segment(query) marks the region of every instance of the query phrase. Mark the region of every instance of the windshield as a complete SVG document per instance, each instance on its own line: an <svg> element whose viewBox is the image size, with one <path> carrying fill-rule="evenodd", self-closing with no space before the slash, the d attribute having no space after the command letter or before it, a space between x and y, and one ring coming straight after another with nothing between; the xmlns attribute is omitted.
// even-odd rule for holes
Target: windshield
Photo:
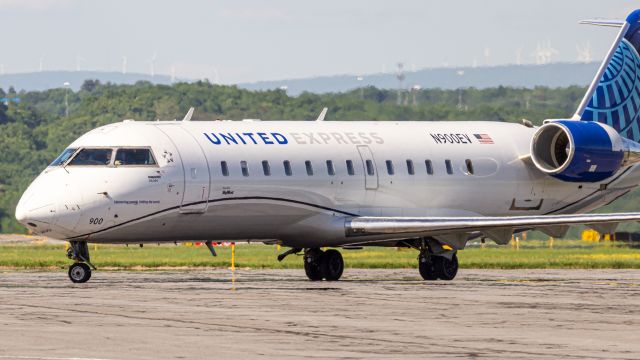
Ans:
<svg viewBox="0 0 640 360"><path fill-rule="evenodd" d="M49 166L59 166L63 164L76 152L77 148L68 148L63 151Z"/></svg>
<svg viewBox="0 0 640 360"><path fill-rule="evenodd" d="M123 148L116 151L115 165L135 165L139 166L152 165L156 165L155 160L149 148Z"/></svg>
<svg viewBox="0 0 640 360"><path fill-rule="evenodd" d="M78 152L74 158L69 162L67 166L97 166L101 165L103 166L110 165L113 150L109 148L104 148L94 149L86 148Z"/></svg>

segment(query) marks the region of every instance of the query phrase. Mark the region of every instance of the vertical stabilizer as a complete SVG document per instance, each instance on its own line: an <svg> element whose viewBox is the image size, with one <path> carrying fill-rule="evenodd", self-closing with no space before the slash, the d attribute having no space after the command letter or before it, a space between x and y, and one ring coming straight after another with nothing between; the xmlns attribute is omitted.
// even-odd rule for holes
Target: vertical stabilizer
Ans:
<svg viewBox="0 0 640 360"><path fill-rule="evenodd" d="M626 22L619 22L620 30L615 41L603 62L594 80L591 84L574 117L576 119L588 121L596 121L611 126L623 136L636 142L640 141L640 57L639 53L640 47L640 10L636 10L627 17ZM589 24L602 25L596 21L589 21Z"/></svg>

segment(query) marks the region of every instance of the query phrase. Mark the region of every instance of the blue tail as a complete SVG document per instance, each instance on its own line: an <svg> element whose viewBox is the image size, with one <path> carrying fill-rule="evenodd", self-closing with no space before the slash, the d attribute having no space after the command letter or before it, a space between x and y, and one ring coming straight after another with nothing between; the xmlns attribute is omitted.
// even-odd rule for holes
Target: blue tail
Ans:
<svg viewBox="0 0 640 360"><path fill-rule="evenodd" d="M613 45L579 107L574 118L587 121L596 121L611 126L623 136L640 143L640 10L636 10L629 15L625 21L585 21L590 24L621 27L620 31Z"/></svg>

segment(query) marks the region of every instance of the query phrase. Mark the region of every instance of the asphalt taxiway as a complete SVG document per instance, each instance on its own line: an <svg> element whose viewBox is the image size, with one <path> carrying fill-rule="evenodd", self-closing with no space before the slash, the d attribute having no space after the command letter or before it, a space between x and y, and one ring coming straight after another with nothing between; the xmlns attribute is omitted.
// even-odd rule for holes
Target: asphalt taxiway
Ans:
<svg viewBox="0 0 640 360"><path fill-rule="evenodd" d="M64 272L0 271L0 359L123 359L300 358L462 358L637 359L640 351L640 270L461 270L454 282L426 282L419 280L416 270L347 270L340 282L309 282L301 270L238 270L233 274L227 270L135 272L96 272L88 284L72 285Z"/></svg>

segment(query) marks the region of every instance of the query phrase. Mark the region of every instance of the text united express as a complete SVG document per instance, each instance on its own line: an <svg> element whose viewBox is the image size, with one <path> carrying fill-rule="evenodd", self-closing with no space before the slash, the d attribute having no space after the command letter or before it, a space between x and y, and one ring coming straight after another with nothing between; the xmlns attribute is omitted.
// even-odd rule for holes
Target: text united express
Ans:
<svg viewBox="0 0 640 360"><path fill-rule="evenodd" d="M310 133L303 132L299 133L288 133L288 136L275 132L262 132L224 133L220 132L216 133L202 133L212 144L217 145L225 144L228 145L239 145L262 144L268 145L277 144L283 145L289 143L291 138L297 144L370 144L374 143L383 145L384 141L376 132L360 132L356 133L350 132L336 132L326 133L324 132Z"/></svg>

